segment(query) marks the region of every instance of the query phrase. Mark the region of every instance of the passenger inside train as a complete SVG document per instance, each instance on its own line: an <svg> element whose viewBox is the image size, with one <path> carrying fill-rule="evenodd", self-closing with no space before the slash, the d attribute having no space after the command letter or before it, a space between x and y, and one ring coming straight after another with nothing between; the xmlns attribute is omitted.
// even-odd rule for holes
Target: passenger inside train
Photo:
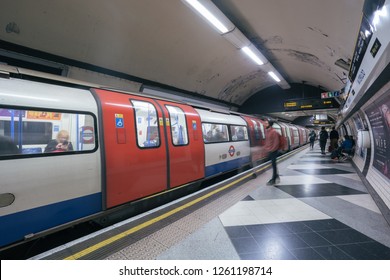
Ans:
<svg viewBox="0 0 390 280"><path fill-rule="evenodd" d="M0 155L11 155L18 154L19 152L19 150L17 146L10 138L0 135Z"/></svg>
<svg viewBox="0 0 390 280"><path fill-rule="evenodd" d="M23 110L18 110L10 107L8 108L0 108L0 135L5 143L6 139L10 144L5 145L1 144L1 149L4 150L12 144L17 148L7 149L12 152L1 151L0 156L35 154L47 154L55 152L87 151L95 149L94 126L94 121L91 115L71 113L64 113L45 111Z"/></svg>
<svg viewBox="0 0 390 280"><path fill-rule="evenodd" d="M73 151L73 147L71 142L69 142L69 132L65 130L62 130L58 132L56 139L54 139L50 140L44 151L45 153L52 152L62 152Z"/></svg>

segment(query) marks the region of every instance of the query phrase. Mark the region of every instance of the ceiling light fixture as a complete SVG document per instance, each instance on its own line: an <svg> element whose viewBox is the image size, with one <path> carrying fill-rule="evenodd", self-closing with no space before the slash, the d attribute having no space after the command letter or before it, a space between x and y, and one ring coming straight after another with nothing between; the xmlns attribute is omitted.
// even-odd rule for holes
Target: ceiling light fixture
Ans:
<svg viewBox="0 0 390 280"><path fill-rule="evenodd" d="M222 34L226 33L232 30L234 27L233 23L215 6L215 4L210 1L194 0L182 0L183 2L203 16L206 20Z"/></svg>
<svg viewBox="0 0 390 280"><path fill-rule="evenodd" d="M263 65L264 63L249 47L243 47L242 50L246 55L250 57L253 61L259 65Z"/></svg>
<svg viewBox="0 0 390 280"><path fill-rule="evenodd" d="M186 5L199 14L209 23L227 40L238 49L240 49L258 65L262 65L266 64L264 71L269 73L282 89L286 89L290 88L290 86L281 76L278 72L266 58L249 40L223 13L211 0L182 0Z"/></svg>
<svg viewBox="0 0 390 280"><path fill-rule="evenodd" d="M278 78L276 74L272 71L269 71L268 73L276 82L280 82L282 80Z"/></svg>
<svg viewBox="0 0 390 280"><path fill-rule="evenodd" d="M238 28L234 27L234 29L233 30L226 33L222 34L223 37L231 43L238 49L241 49L245 47L247 47L252 44L251 43L246 37Z"/></svg>

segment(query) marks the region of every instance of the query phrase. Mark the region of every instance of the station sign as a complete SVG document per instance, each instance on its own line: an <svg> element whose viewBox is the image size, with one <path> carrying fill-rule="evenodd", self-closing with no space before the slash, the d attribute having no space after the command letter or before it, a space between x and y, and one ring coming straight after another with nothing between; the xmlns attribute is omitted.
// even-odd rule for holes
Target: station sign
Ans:
<svg viewBox="0 0 390 280"><path fill-rule="evenodd" d="M84 126L80 128L82 129L81 130L80 134L81 142L84 144L89 144L94 143L94 128L90 126Z"/></svg>

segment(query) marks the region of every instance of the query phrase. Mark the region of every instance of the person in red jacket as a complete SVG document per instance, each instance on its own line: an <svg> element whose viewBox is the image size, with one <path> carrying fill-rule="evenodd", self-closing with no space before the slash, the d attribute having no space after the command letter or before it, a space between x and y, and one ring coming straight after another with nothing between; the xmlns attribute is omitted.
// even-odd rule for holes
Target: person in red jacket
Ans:
<svg viewBox="0 0 390 280"><path fill-rule="evenodd" d="M267 185L274 185L274 184L279 182L280 180L277 169L277 165L276 160L278 155L279 143L279 135L278 133L272 126L274 122L271 120L266 120L265 124L266 126L265 150L268 152L268 156L271 161L273 170L273 175L271 179L267 182Z"/></svg>

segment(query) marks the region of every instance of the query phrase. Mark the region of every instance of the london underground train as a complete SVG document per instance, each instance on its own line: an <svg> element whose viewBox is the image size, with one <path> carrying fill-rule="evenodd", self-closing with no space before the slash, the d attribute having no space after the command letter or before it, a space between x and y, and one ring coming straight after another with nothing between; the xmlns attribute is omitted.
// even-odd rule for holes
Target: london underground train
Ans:
<svg viewBox="0 0 390 280"><path fill-rule="evenodd" d="M234 170L255 165L266 160L264 123L261 118L232 112L217 112L207 108L201 108L174 101L132 93L104 89L86 84L78 85L65 79L51 81L30 75L23 75L23 79L12 75L0 76L0 213L0 247L5 247L23 242L117 208L154 196ZM307 129L278 121L274 126L287 140L286 150L307 144ZM6 151L10 145L15 147ZM66 137L59 136L66 132ZM50 150L50 143L55 143Z"/></svg>

